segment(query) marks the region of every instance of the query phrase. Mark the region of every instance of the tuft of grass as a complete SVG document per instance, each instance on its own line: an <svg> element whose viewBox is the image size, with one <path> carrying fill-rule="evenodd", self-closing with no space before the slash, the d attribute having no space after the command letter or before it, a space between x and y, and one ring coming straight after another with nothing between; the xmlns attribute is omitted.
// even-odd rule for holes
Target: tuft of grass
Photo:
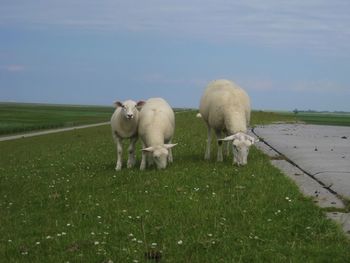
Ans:
<svg viewBox="0 0 350 263"><path fill-rule="evenodd" d="M212 160L203 161L206 136L206 130L202 120L195 118L193 111L176 114L176 131L174 142L179 144L174 148L174 163L165 170L148 169L142 173L137 167L115 172L115 151L109 127L105 126L4 142L0 143L0 257L5 262L109 262L216 262L346 262L350 257L350 243L336 224L325 218L324 212L313 204L312 200L302 196L295 185L278 170L269 164L269 158L253 147L249 156L249 164L244 167L233 167L231 157L220 163L215 162L217 146L213 145ZM140 163L140 145L138 145L138 166Z"/></svg>

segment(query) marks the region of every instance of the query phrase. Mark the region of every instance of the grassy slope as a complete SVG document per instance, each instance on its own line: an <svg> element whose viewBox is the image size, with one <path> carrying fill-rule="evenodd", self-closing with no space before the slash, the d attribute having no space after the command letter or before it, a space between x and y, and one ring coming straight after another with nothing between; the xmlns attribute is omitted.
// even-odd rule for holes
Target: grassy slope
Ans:
<svg viewBox="0 0 350 263"><path fill-rule="evenodd" d="M28 104L0 103L0 134L8 134L20 132L25 132L35 130L53 128L70 126L108 121L113 111L113 107L83 106L45 105L39 104Z"/></svg>
<svg viewBox="0 0 350 263"><path fill-rule="evenodd" d="M182 113L177 115L177 129L174 141L179 143L174 150L175 163L163 171L151 169L141 173L137 168L116 173L114 169L114 149L108 126L0 143L0 257L7 262L106 262L110 259L114 262L145 262L145 252L150 250L153 242L154 252L162 250L162 262L347 262L350 257L350 244L336 225L324 217L322 211L301 195L294 184L269 164L268 158L256 149L252 149L248 166L238 168L232 166L230 158L221 163L203 161L206 132L201 120L194 117L195 113ZM265 122L265 117L260 115L261 122Z"/></svg>

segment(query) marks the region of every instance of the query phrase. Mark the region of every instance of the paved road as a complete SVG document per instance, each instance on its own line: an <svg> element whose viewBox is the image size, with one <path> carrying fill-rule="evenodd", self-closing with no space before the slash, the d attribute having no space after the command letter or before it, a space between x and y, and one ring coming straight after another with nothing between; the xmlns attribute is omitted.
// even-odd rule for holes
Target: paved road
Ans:
<svg viewBox="0 0 350 263"><path fill-rule="evenodd" d="M273 148L285 156L303 170L327 187L338 194L350 199L350 127L324 126L316 125L294 124L277 124L254 128L254 132Z"/></svg>
<svg viewBox="0 0 350 263"><path fill-rule="evenodd" d="M17 139L30 137L43 135L48 134L61 132L74 130L77 129L81 129L93 127L110 124L110 122L105 122L101 123L93 124L77 126L73 127L63 128L53 129L40 131L27 133L23 134L19 134L8 136L6 136L0 137L0 142L3 141L13 140Z"/></svg>

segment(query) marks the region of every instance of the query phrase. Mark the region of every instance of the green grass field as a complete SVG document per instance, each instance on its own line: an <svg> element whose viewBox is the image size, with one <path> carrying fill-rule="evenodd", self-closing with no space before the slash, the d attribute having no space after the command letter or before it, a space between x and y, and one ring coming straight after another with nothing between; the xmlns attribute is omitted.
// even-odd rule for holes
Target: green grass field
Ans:
<svg viewBox="0 0 350 263"><path fill-rule="evenodd" d="M50 105L38 104L1 103L0 103L0 135L31 131L36 130L65 127L109 121L114 109L111 107L89 106Z"/></svg>
<svg viewBox="0 0 350 263"><path fill-rule="evenodd" d="M208 162L203 160L206 136L206 130L201 119L196 118L194 111L176 114L177 127L174 142L179 144L174 148L174 163L162 172L151 168L141 173L137 167L115 172L115 151L109 127L105 126L4 142L0 142L0 257L2 262L111 262L212 262L350 262L350 243L336 224L325 218L323 211L302 195L290 180L269 164L269 158L255 148L251 150L248 166L235 168L230 157L222 163L215 162L215 146L212 160ZM270 122L271 115L260 113L259 118L253 116L254 124ZM285 120L282 116L274 115L273 119ZM138 166L140 163L140 153L138 144Z"/></svg>
<svg viewBox="0 0 350 263"><path fill-rule="evenodd" d="M326 125L348 126L350 126L350 113L330 113L310 112L299 112L299 113L295 115L292 112L285 115L298 120L304 122L311 124Z"/></svg>

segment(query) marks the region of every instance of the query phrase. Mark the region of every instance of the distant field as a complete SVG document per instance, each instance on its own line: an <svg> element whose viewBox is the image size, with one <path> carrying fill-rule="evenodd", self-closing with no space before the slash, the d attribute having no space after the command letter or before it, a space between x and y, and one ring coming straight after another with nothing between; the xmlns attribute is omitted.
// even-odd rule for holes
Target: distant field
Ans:
<svg viewBox="0 0 350 263"><path fill-rule="evenodd" d="M47 129L51 128L66 127L108 121L113 113L113 107L85 106L57 105L30 104L8 103L0 103L0 135L24 132L35 130Z"/></svg>
<svg viewBox="0 0 350 263"><path fill-rule="evenodd" d="M350 113L330 113L308 112L300 112L296 114L292 113L285 114L288 116L293 117L297 120L312 124L327 125L349 126L350 126Z"/></svg>
<svg viewBox="0 0 350 263"><path fill-rule="evenodd" d="M191 262L195 263L212 262L348 262L350 257L350 242L335 223L325 218L323 210L315 206L312 200L302 196L295 184L270 164L268 157L253 147L250 152L248 166L235 168L232 164L232 156L219 163L215 162L216 146L213 140L212 160L208 161L203 160L206 137L206 129L202 120L195 117L195 112L183 112L176 115L176 129L174 143L179 143L174 149L174 163L165 170L160 171L150 168L142 172L137 167L115 172L115 149L108 125L86 129L9 141L0 142L0 262ZM288 121L289 117L261 112L253 117L253 124L266 124L272 121ZM137 146L137 166L140 165L140 142Z"/></svg>

